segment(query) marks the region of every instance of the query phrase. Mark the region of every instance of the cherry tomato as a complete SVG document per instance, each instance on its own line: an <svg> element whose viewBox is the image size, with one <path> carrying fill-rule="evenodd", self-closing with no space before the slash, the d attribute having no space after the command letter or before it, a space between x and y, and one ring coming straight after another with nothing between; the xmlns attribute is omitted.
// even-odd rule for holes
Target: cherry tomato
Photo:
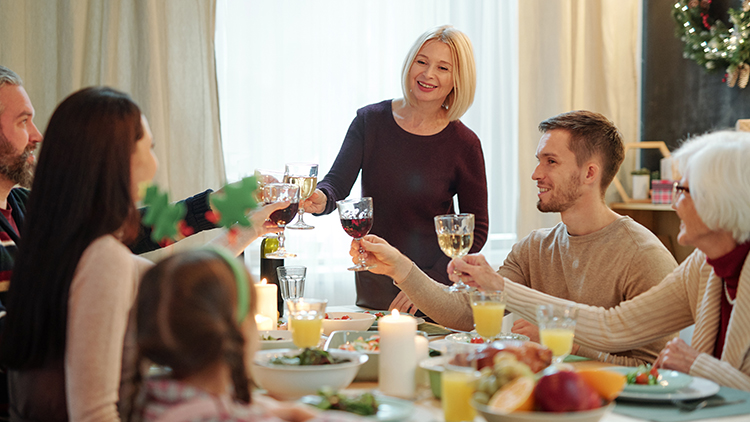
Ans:
<svg viewBox="0 0 750 422"><path fill-rule="evenodd" d="M473 337L475 338L471 338L470 343L475 344L483 344L484 342L484 340L482 338L478 337Z"/></svg>
<svg viewBox="0 0 750 422"><path fill-rule="evenodd" d="M645 385L649 384L649 377L647 373L639 373L636 377L636 381L635 379L636 384L645 384Z"/></svg>
<svg viewBox="0 0 750 422"><path fill-rule="evenodd" d="M651 367L651 369L649 373L656 379L658 379L659 375L657 368L653 367Z"/></svg>

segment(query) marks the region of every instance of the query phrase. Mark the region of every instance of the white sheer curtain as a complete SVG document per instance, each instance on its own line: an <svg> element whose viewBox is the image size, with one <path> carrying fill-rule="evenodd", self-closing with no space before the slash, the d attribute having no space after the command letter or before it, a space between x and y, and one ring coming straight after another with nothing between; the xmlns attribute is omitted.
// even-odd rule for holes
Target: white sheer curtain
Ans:
<svg viewBox="0 0 750 422"><path fill-rule="evenodd" d="M517 0L500 1L426 0L323 0L312 2L218 0L216 48L222 138L228 179L234 180L259 168L283 169L286 162L303 161L320 163L320 179L327 173L337 154L346 131L358 108L385 99L401 96L400 73L404 57L418 35L435 25L450 24L467 33L473 42L478 68L478 87L474 105L461 120L481 138L486 159L490 205L490 239L483 251L495 265L500 265L515 237L518 188L517 173L518 140ZM342 230L336 215L305 219L317 228L309 231L287 230L287 248L299 255L286 263L308 266L307 296L327 297L332 305L354 303L353 275L344 269L351 264L348 252L351 239ZM247 251L247 261L257 274L259 245L256 241ZM359 196L358 182L350 196Z"/></svg>

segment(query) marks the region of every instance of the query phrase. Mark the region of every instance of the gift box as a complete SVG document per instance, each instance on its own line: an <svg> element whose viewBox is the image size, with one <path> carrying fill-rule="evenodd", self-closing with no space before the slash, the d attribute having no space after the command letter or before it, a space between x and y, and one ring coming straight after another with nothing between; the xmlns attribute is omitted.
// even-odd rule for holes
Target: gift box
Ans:
<svg viewBox="0 0 750 422"><path fill-rule="evenodd" d="M671 204L672 199L672 195L673 181L669 180L652 180L652 196L651 196L653 204Z"/></svg>

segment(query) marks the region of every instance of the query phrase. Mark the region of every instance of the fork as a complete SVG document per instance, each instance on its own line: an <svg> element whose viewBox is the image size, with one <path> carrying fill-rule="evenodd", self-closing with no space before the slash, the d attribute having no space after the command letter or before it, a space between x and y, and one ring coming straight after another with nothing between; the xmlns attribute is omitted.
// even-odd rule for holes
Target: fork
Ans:
<svg viewBox="0 0 750 422"><path fill-rule="evenodd" d="M670 402L684 412L691 412L699 410L704 408L721 406L741 403L746 400L739 400L727 401L722 398L715 398L711 399L707 399L695 401L682 401L674 399Z"/></svg>

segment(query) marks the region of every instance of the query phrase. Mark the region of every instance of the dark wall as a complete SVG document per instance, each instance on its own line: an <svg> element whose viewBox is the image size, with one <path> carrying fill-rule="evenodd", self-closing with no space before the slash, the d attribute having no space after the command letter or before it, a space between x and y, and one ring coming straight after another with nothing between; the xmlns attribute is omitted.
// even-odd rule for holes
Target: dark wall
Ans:
<svg viewBox="0 0 750 422"><path fill-rule="evenodd" d="M679 142L689 135L700 134L713 129L733 128L737 119L750 117L750 86L744 89L730 88L722 81L725 69L709 73L693 61L682 57L684 43L675 36L675 22L670 13L676 0L643 0L643 40L641 132L643 141L665 141L671 150L675 149ZM720 16L726 17L726 11L728 7L741 8L739 0L714 0L712 6ZM645 161L646 167L653 167Z"/></svg>

